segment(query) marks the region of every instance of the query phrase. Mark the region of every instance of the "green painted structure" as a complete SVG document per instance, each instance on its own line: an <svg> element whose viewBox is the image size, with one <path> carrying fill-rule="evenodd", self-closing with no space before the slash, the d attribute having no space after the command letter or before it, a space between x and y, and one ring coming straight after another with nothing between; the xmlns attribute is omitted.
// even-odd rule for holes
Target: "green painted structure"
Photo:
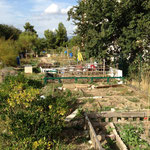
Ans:
<svg viewBox="0 0 150 150"><path fill-rule="evenodd" d="M124 80L124 78L122 77L44 77L44 84L47 84L47 81L50 80L58 80L59 82L60 83L61 83L61 79L74 79L76 84L79 78L80 79L90 79L92 84L93 82L93 80L96 79L107 79L107 83L111 82L110 81L110 79L120 79Z"/></svg>

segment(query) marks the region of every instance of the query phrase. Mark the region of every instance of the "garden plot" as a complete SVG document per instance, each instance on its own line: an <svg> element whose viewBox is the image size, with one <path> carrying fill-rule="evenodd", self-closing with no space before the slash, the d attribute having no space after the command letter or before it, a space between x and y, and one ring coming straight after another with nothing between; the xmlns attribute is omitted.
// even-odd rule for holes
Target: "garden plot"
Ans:
<svg viewBox="0 0 150 150"><path fill-rule="evenodd" d="M95 87L102 86L102 83L96 85L84 84L63 84L63 87L70 90L75 92L76 91L80 92L82 97L79 97L79 100L82 105L82 108L89 111L107 111L112 109L114 111L121 111L138 110L138 111L149 108L148 104L148 100L147 96L142 93L138 91L137 91L131 87L125 86L124 85L116 87L101 88L97 88ZM94 98L97 97L96 99Z"/></svg>
<svg viewBox="0 0 150 150"><path fill-rule="evenodd" d="M96 118L91 119L87 114L85 114L86 122L87 120L88 128L89 132L93 147L97 150L127 150L127 148L126 146L121 139L116 130L113 124L114 123L105 123L100 121L98 117Z"/></svg>
<svg viewBox="0 0 150 150"><path fill-rule="evenodd" d="M95 113L91 113L87 114L90 119L97 134L97 135L101 135L101 137L105 136L104 140L107 137L115 137L113 135L109 136L108 136L106 131L113 131L113 133L115 136L116 141L116 145L122 150L128 149L129 150L149 150L150 148L150 127L148 119L150 115L143 111L144 112L121 112L123 113L117 112L107 112ZM105 142L107 146L106 149L109 148L113 149L111 150L115 150L118 148L108 147L109 144L112 144L109 146L112 146L114 142L114 138L113 138L111 142L112 143L109 143L110 141L107 142L107 138ZM103 129L103 125L107 127ZM103 142L101 139L102 143L100 144L103 144ZM147 116L148 114L148 118Z"/></svg>
<svg viewBox="0 0 150 150"><path fill-rule="evenodd" d="M137 123L130 123L126 124L128 123L120 124L118 123L115 125L119 134L121 138L128 148L130 150L150 150L150 137L146 134L146 130L147 130L145 125L147 124L143 123L139 123L135 122Z"/></svg>

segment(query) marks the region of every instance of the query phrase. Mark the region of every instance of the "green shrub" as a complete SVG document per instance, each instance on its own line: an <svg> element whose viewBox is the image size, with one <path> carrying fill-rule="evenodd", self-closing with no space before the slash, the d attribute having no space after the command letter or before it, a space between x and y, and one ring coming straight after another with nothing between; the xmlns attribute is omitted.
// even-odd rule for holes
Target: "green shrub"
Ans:
<svg viewBox="0 0 150 150"><path fill-rule="evenodd" d="M18 51L16 45L16 43L12 40L7 40L7 41L1 38L0 39L0 58L1 62L5 65L9 65L13 66L16 65L16 58L18 55Z"/></svg>
<svg viewBox="0 0 150 150"><path fill-rule="evenodd" d="M70 91L62 92L57 92L49 96L44 99L40 97L40 91L38 88L22 75L14 76L13 77L9 76L6 78L3 84L0 89L0 103L2 103L5 105L1 108L4 116L6 117L0 117L7 122L7 129L8 129L6 133L0 134L4 141L8 141L6 146L1 148L6 149L19 149L24 150L37 149L41 150L42 149L48 149L52 148L55 144L54 140L57 140L61 131L65 125L64 119L68 113L71 106L75 102L75 98L72 98L72 94ZM8 92L1 96L2 92L4 89Z"/></svg>

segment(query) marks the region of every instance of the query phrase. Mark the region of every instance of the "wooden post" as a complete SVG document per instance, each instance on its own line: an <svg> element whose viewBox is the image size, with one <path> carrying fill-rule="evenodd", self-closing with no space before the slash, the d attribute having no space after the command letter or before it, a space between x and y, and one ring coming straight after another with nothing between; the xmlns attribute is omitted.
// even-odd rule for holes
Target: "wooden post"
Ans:
<svg viewBox="0 0 150 150"><path fill-rule="evenodd" d="M105 75L105 59L103 59L103 75Z"/></svg>
<svg viewBox="0 0 150 150"><path fill-rule="evenodd" d="M117 122L117 118L115 116L113 119L113 122Z"/></svg>
<svg viewBox="0 0 150 150"><path fill-rule="evenodd" d="M136 121L139 122L140 120L139 116L137 119L136 117Z"/></svg>
<svg viewBox="0 0 150 150"><path fill-rule="evenodd" d="M109 122L109 118L105 118L105 122Z"/></svg>

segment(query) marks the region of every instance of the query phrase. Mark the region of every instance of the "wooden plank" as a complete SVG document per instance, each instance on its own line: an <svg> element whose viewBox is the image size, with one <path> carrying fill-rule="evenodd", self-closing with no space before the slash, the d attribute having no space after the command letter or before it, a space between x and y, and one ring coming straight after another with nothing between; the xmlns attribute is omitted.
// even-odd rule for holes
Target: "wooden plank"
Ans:
<svg viewBox="0 0 150 150"><path fill-rule="evenodd" d="M119 150L128 150L126 146L122 140L121 139L117 132L113 123L108 124L110 125L110 126L113 130L113 132L116 138L116 142L117 146L121 149Z"/></svg>
<svg viewBox="0 0 150 150"><path fill-rule="evenodd" d="M121 121L125 121L125 118L121 118Z"/></svg>
<svg viewBox="0 0 150 150"><path fill-rule="evenodd" d="M128 121L133 121L133 118L128 118Z"/></svg>
<svg viewBox="0 0 150 150"><path fill-rule="evenodd" d="M145 117L148 115L144 112L102 112L100 113L95 113L89 114L87 115L91 118L97 118L101 117L106 118L116 118L114 117L119 118L135 118L139 117L140 118Z"/></svg>
<svg viewBox="0 0 150 150"><path fill-rule="evenodd" d="M104 150L101 145L98 139L94 129L86 113L85 114L85 119L87 120L90 131L90 135L93 145L96 150Z"/></svg>
<svg viewBox="0 0 150 150"><path fill-rule="evenodd" d="M122 115L120 116L125 117L131 117L129 118L136 117L144 117L145 115L145 113L143 112L124 112L120 114Z"/></svg>
<svg viewBox="0 0 150 150"><path fill-rule="evenodd" d="M109 118L105 118L105 122L109 122Z"/></svg>
<svg viewBox="0 0 150 150"><path fill-rule="evenodd" d="M77 113L78 113L78 109L76 109L76 110L64 119L66 120L64 121L69 122L76 117Z"/></svg>
<svg viewBox="0 0 150 150"><path fill-rule="evenodd" d="M113 122L118 122L117 117L113 117Z"/></svg>

